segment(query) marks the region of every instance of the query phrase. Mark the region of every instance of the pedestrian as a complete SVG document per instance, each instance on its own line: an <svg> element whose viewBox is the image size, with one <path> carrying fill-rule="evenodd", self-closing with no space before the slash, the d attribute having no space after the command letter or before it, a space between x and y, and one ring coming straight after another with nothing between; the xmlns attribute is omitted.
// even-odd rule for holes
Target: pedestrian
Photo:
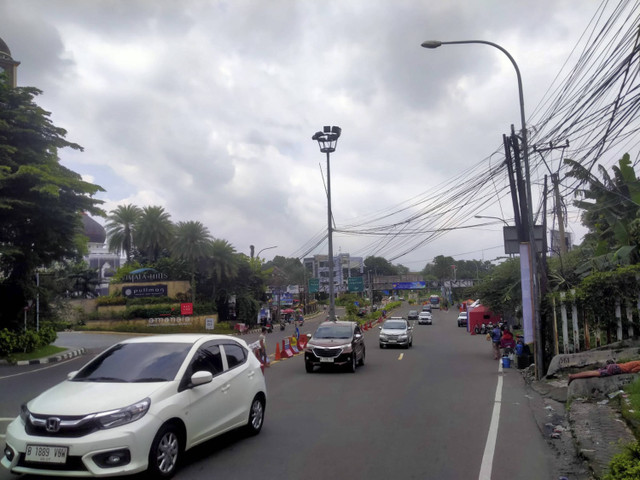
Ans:
<svg viewBox="0 0 640 480"><path fill-rule="evenodd" d="M493 351L495 361L500 358L500 345L502 333L497 323L491 332L491 340Z"/></svg>
<svg viewBox="0 0 640 480"><path fill-rule="evenodd" d="M268 365L268 360L266 342L266 337L267 329L266 327L262 327L261 333L259 337L260 347L260 360L264 365Z"/></svg>
<svg viewBox="0 0 640 480"><path fill-rule="evenodd" d="M513 353L516 346L516 342L514 337L509 328L505 325L502 331L502 336L500 342L500 346L503 350L503 354L509 355Z"/></svg>
<svg viewBox="0 0 640 480"><path fill-rule="evenodd" d="M607 363L607 365L597 370L593 370L585 371L569 375L568 379L570 384L574 379L578 379L596 377L602 377L627 373L640 373L640 361L637 360L624 363Z"/></svg>

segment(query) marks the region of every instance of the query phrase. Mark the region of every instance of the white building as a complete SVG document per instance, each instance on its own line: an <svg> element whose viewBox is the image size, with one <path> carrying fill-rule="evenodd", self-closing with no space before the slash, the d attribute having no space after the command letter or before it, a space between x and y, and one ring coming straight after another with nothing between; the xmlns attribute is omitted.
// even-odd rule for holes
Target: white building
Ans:
<svg viewBox="0 0 640 480"><path fill-rule="evenodd" d="M334 276L333 280L334 284L334 293L340 293L345 292L349 289L347 285L348 279L352 276L361 276L363 272L364 262L362 257L353 257L346 253L341 253L334 256L334 263L333 270ZM302 261L307 272L307 278L319 278L319 291L329 293L329 268L328 255L315 255L312 257L307 257ZM355 271L358 274L354 275Z"/></svg>

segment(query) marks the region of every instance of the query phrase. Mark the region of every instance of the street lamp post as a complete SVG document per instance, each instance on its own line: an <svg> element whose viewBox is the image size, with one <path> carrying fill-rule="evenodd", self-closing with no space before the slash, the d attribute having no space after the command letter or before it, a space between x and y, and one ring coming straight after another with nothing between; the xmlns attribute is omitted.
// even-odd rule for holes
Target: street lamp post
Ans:
<svg viewBox="0 0 640 480"><path fill-rule="evenodd" d="M330 173L330 153L334 152L336 147L337 141L341 134L341 128L336 126L324 126L322 131L318 131L312 136L312 140L318 141L321 153L326 153L327 165L327 191L328 213L328 255L329 277L329 294L330 300L329 315L329 319L335 321L334 277L332 230L331 192Z"/></svg>
<svg viewBox="0 0 640 480"><path fill-rule="evenodd" d="M532 202L530 173L528 151L527 134L525 118L524 99L521 75L517 64L509 52L501 46L492 42L480 40L441 41L433 40L424 42L420 45L425 48L434 49L443 45L456 44L484 44L496 48L506 55L512 64L516 72L518 87L521 125L521 135L523 158L525 169L526 196L525 203L527 207L527 218L522 220L528 223L525 233L526 237L521 245L520 263L521 267L521 278L523 298L523 314L526 310L525 302L530 299L530 320L534 322L535 346L536 359L535 363L537 380L541 377L543 358L541 323L538 306L538 296L537 263L535 243ZM529 285L528 292L525 286Z"/></svg>
<svg viewBox="0 0 640 480"><path fill-rule="evenodd" d="M266 247L257 252L256 258L259 258L261 253L266 250L277 248L279 246L269 246L271 247Z"/></svg>
<svg viewBox="0 0 640 480"><path fill-rule="evenodd" d="M474 218L483 219L493 219L498 220L502 222L508 227L510 226L508 222L503 219L499 217L491 216L475 215Z"/></svg>

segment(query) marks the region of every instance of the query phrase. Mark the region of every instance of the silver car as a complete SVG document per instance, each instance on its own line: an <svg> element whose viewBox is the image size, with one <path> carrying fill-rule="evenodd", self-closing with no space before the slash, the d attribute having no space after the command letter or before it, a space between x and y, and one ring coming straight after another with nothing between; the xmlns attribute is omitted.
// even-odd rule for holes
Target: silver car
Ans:
<svg viewBox="0 0 640 480"><path fill-rule="evenodd" d="M402 346L408 348L412 346L413 336L412 331L412 327L408 321L401 317L391 317L384 322L380 327L379 342L380 348L393 345Z"/></svg>

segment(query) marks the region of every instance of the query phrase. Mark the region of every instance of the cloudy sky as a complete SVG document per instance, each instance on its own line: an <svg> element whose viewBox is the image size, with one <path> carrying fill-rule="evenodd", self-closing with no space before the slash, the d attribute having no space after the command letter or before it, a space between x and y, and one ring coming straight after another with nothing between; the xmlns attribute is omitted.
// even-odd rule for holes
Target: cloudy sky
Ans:
<svg viewBox="0 0 640 480"><path fill-rule="evenodd" d="M334 250L360 256L380 255L418 271L437 255L489 260L503 255L501 221L474 219L474 215L496 216L512 222L513 213L505 174L485 182L481 196L465 190L460 195L466 221L458 219L436 235L422 224L401 237L371 235L378 227L406 219L422 209L443 209L436 199L454 200L449 194L500 162L500 146L512 123L519 129L520 117L516 76L507 56L486 45L448 45L435 50L420 48L424 40L488 40L509 50L521 70L527 118L536 110L595 16L609 11L606 2L577 0L539 0L535 2L492 0L340 0L336 1L284 0L0 0L0 35L19 64L18 84L43 90L36 102L50 112L54 124L67 130L67 139L83 146L84 152L60 151L61 163L107 190L101 196L106 212L121 204L162 205L175 221L199 220L215 237L228 240L240 252L277 246L263 252L262 258L326 253L327 205L324 183L327 159L310 137L325 125L340 125L343 133L331 158L332 207L336 228L349 231L334 234ZM578 242L582 234L577 211L569 206L569 227Z"/></svg>

